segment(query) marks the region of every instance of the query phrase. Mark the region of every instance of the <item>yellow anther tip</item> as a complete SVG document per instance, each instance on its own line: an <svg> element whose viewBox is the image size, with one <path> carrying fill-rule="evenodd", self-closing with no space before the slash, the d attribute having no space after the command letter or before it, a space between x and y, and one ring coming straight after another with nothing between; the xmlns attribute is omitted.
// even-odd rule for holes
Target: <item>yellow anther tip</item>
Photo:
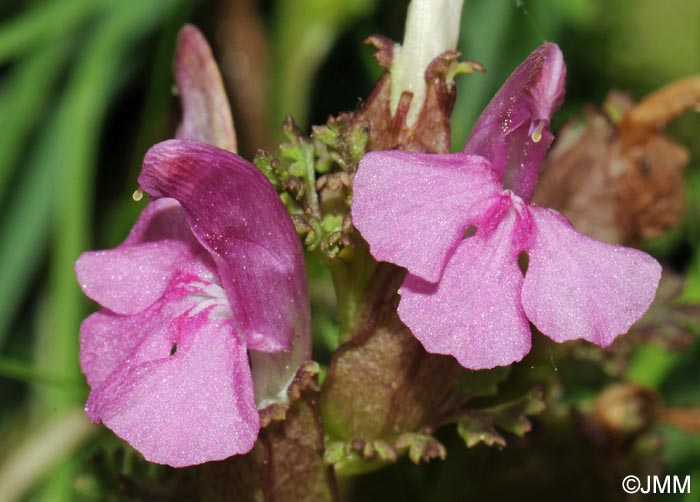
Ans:
<svg viewBox="0 0 700 502"><path fill-rule="evenodd" d="M538 121L537 120L536 127L532 131L530 136L532 140L534 143L538 143L542 138L542 132L546 124L546 122L542 120Z"/></svg>

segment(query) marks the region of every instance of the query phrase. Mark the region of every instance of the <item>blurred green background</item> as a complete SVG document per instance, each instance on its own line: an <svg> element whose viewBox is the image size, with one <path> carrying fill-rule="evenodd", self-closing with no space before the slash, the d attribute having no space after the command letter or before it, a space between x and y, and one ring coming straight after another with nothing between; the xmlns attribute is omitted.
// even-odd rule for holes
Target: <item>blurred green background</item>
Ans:
<svg viewBox="0 0 700 502"><path fill-rule="evenodd" d="M81 320L95 308L81 294L74 278L73 263L82 250L110 247L122 241L143 205L131 200L142 158L149 145L172 136L180 114L170 69L176 35L182 23L193 22L204 31L218 59L231 96L242 155L251 158L257 148L274 146L281 136L280 123L290 113L307 132L311 123L325 122L328 115L355 108L381 73L363 39L377 32L400 42L407 2L370 0L11 0L0 3L0 500L100 500L114 487L85 468L98 447L119 444L106 428L91 426L81 411L88 391L78 365L78 333ZM637 98L679 77L700 73L700 2L689 0L466 0L459 47L465 58L482 62L488 73L461 77L453 124L453 146L460 149L477 115L513 68L544 39L561 45L568 67L567 100L556 116L555 127L590 103L599 105L610 88L626 89ZM680 228L647 245L650 252L693 280L685 295L688 301L700 302L699 199L700 119L688 113L671 126L670 135L690 150L692 161L687 173L688 214ZM668 354L642 347L635 356L629 378L662 391L667 401L700 407L700 358L697 342L683 354ZM694 488L700 493L700 437L669 429L665 457L669 473L694 474ZM414 486L431 481L424 472L408 466L409 478L395 500L415 498ZM458 446L450 468L456 476L469 469L469 455ZM389 487L403 485L394 467L388 471ZM138 468L128 453L121 466L123 472Z"/></svg>

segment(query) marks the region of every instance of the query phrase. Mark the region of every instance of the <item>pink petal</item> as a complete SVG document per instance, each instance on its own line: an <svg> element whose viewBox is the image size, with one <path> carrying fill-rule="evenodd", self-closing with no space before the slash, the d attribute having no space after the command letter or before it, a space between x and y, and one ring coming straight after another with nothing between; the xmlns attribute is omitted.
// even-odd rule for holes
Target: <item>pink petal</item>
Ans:
<svg viewBox="0 0 700 502"><path fill-rule="evenodd" d="M134 351L147 335L156 329L157 324L163 321L160 316L156 316L151 312L133 315L121 315L104 309L94 313L84 320L80 329L80 358L81 366L90 387L94 389L98 386Z"/></svg>
<svg viewBox="0 0 700 502"><path fill-rule="evenodd" d="M181 30L178 38L175 59L175 76L183 107L183 120L178 129L176 138L198 140L233 152L237 151L236 139L230 107L219 70L206 40L196 27L186 24Z"/></svg>
<svg viewBox="0 0 700 502"><path fill-rule="evenodd" d="M193 235L185 219L184 211L175 199L161 199L151 203L144 209L126 240L119 247L109 250L86 252L81 255L75 265L78 282L86 295L104 307L121 314L131 314L142 311L161 297L172 279L179 273L185 271L213 279L214 269L212 260Z"/></svg>
<svg viewBox="0 0 700 502"><path fill-rule="evenodd" d="M599 242L575 231L566 218L553 210L531 206L530 210L534 221L532 247L528 250L529 266L524 283L522 299L526 314L541 332L558 342L582 338L603 347L607 346L619 335L627 332L631 325L643 315L653 300L661 273L661 268L657 261L645 253L632 249Z"/></svg>
<svg viewBox="0 0 700 502"><path fill-rule="evenodd" d="M466 229L471 225L478 225L480 216L490 199L500 191L487 161L479 156L460 154L446 154L442 155L396 151L378 151L366 154L360 162L354 181L352 209L353 222L369 245L371 253L377 260L390 262L408 269L410 273L432 282L438 281L449 256L459 244Z"/></svg>
<svg viewBox="0 0 700 502"><path fill-rule="evenodd" d="M262 351L277 351L289 346L295 336L309 337L309 315L305 273L301 246L292 222L274 188L255 167L237 155L196 141L170 140L152 147L147 154L139 181L142 187L154 197L173 197L181 203L193 233L213 257L236 319L250 349Z"/></svg>
<svg viewBox="0 0 700 502"><path fill-rule="evenodd" d="M176 334L168 334L167 329L171 320L207 300L205 290L213 285L197 277L187 274L178 274L168 285L160 298L146 309L137 313L125 315L105 309L96 312L83 321L80 331L80 356L81 366L91 388L96 389L121 364L127 359L131 358L133 362L144 361L157 356L162 352L170 349L175 341ZM146 343L155 343L150 352L145 351ZM133 360L138 349L141 359L138 361Z"/></svg>
<svg viewBox="0 0 700 502"><path fill-rule="evenodd" d="M162 296L169 283L182 268L182 263L192 259L188 246L182 242L172 241L157 241L134 245L122 245L110 250L84 252L77 260L75 268L79 284L86 295L104 307L121 314L132 314L142 311Z"/></svg>
<svg viewBox="0 0 700 502"><path fill-rule="evenodd" d="M499 180L507 189L511 189L526 202L530 201L534 193L540 166L553 139L549 126L551 117L563 100L566 69L561 52L556 44L546 43L539 47L514 71L479 117L464 148L465 152L480 155L490 160ZM540 139L536 133L537 129L541 135Z"/></svg>
<svg viewBox="0 0 700 502"><path fill-rule="evenodd" d="M123 244L137 244L145 242L166 240L171 241L183 241L191 244L198 249L202 248L193 235L186 220L184 211L179 203L175 199L165 198L150 202L142 212Z"/></svg>
<svg viewBox="0 0 700 502"><path fill-rule="evenodd" d="M236 336L230 320L218 318L204 311L192 317L185 315L155 327L128 358L123 361L90 396L85 410L94 422L102 422L144 455L147 460L179 467L197 464L248 452L255 442L259 427L259 419L254 400L252 382L245 346ZM174 340L177 350L171 355Z"/></svg>
<svg viewBox="0 0 700 502"><path fill-rule="evenodd" d="M407 277L401 289L401 300L398 307L398 315L429 352L453 355L462 366L475 370L510 364L520 360L529 352L531 344L530 328L520 304L520 295L523 278L517 262L522 234L526 232L528 222L507 203L502 206L507 212L496 228L489 235L482 231L462 241L444 271L442 279L437 285L431 285L412 275Z"/></svg>

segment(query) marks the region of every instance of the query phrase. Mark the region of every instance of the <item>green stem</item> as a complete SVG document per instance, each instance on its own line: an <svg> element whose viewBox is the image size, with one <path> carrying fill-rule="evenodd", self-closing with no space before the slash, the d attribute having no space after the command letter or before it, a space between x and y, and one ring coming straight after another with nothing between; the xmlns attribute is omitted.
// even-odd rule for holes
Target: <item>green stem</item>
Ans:
<svg viewBox="0 0 700 502"><path fill-rule="evenodd" d="M368 254L367 248L363 247L353 253L333 261L329 266L335 289L339 321L339 343L344 343L351 339L355 327L360 316L365 295L366 286L378 263Z"/></svg>

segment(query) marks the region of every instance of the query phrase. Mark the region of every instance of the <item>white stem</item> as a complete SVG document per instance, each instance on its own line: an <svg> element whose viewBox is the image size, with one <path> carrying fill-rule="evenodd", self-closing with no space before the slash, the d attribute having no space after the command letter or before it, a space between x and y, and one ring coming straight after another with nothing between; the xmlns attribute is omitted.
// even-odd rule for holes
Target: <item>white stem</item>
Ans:
<svg viewBox="0 0 700 502"><path fill-rule="evenodd" d="M461 21L461 14L464 0L413 0L408 7L403 46L396 44L391 72L392 76L391 109L393 115L396 111L402 92L411 92L413 96L406 122L409 127L414 124L424 104L426 91L425 71L432 60L445 51L456 49Z"/></svg>

